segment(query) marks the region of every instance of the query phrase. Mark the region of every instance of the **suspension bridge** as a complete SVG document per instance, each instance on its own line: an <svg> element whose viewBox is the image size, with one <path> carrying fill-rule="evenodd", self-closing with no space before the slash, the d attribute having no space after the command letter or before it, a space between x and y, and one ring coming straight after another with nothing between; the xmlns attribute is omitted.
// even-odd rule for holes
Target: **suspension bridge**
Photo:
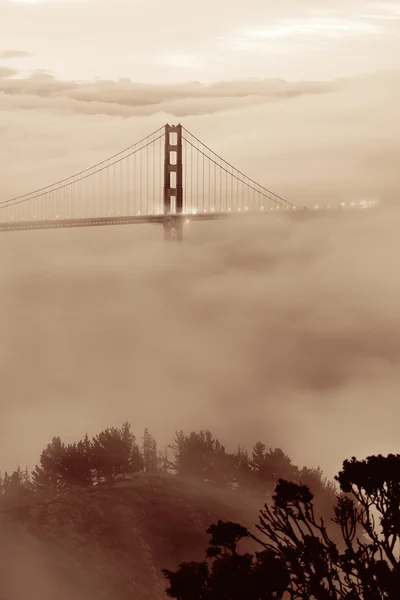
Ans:
<svg viewBox="0 0 400 600"><path fill-rule="evenodd" d="M74 175L47 186L7 200L0 201L0 232L11 231L149 223L162 224L166 239L182 241L183 225L186 220L209 220L249 214L264 214L271 211L294 210L298 207L255 181L234 167L203 143L180 124L172 125L167 124L124 150Z"/></svg>

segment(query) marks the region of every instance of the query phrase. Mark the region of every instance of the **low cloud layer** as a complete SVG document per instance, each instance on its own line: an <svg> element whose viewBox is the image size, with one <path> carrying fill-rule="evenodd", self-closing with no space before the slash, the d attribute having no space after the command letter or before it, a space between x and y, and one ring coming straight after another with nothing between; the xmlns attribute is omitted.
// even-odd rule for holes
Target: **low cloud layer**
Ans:
<svg viewBox="0 0 400 600"><path fill-rule="evenodd" d="M232 223L190 224L182 246L164 245L161 227L136 226L95 230L4 234L0 238L2 256L13 258L1 264L2 289L0 327L2 342L1 369L3 416L0 427L0 455L7 466L30 463L49 439L58 434L69 440L129 418L139 436L147 425L163 443L170 440L174 430L210 427L229 447L262 439L267 445L283 447L297 463L319 464L331 474L338 470L343 459L354 454L360 457L373 452L397 451L400 338L400 289L396 275L399 247L396 211L388 214L377 210L342 219L324 217L296 222L277 217L241 226Z"/></svg>
<svg viewBox="0 0 400 600"><path fill-rule="evenodd" d="M339 83L309 82L288 83L282 80L260 80L216 83L205 85L197 82L173 85L136 84L128 79L117 81L98 80L89 82L61 81L50 74L43 72L34 73L29 78L12 78L16 71L9 71L10 78L3 77L0 85L1 101L5 109L20 108L35 110L44 110L63 113L67 112L88 115L102 115L126 117L137 116L149 116L158 112L170 113L180 117L214 113L259 104L263 102L309 95L322 94L343 86Z"/></svg>
<svg viewBox="0 0 400 600"><path fill-rule="evenodd" d="M272 102L294 99L305 96L323 95L327 97L337 94L360 94L366 96L377 91L376 86L384 86L385 93L398 91L400 87L400 73L393 72L327 82L321 81L305 81L289 82L279 79L262 80L224 81L208 84L196 82L169 85L159 84L137 84L128 79L116 81L108 80L96 80L87 82L67 81L60 80L45 71L38 71L27 77L13 77L19 73L13 69L3 68L0 84L0 106L6 110L14 110L19 108L57 113L73 113L85 115L106 115L112 117L150 116L159 113L168 113L180 117L186 117L224 112Z"/></svg>

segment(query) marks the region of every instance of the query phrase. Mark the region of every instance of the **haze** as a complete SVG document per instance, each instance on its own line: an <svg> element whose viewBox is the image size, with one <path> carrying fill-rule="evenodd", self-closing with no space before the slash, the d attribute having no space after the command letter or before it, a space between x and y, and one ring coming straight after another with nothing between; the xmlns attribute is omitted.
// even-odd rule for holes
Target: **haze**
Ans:
<svg viewBox="0 0 400 600"><path fill-rule="evenodd" d="M397 276L400 134L399 95L400 3L355 1L307 2L216 2L162 4L104 0L95 2L0 2L0 194L2 200L47 184L110 156L167 122L180 122L236 167L298 205L335 204L373 198L384 208L341 221L327 217L295 223L280 218L267 223L190 225L183 246L166 246L157 226L1 234L1 366L0 469L33 464L53 434L71 440L128 419L139 437L146 426L161 440L170 441L174 430L210 428L229 447L263 440L267 445L283 447L298 464L320 465L332 476L345 457L397 450L400 332L400 289Z"/></svg>

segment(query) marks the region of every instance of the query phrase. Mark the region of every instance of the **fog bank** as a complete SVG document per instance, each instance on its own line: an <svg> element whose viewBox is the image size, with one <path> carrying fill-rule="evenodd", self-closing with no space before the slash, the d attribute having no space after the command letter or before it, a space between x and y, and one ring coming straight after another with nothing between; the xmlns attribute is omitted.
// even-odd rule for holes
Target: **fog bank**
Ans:
<svg viewBox="0 0 400 600"><path fill-rule="evenodd" d="M0 426L0 453L3 469L36 462L40 449L56 434L68 440L129 419L138 437L147 426L162 443L170 441L174 430L209 428L230 447L262 440L269 446L282 446L298 464L320 465L330 474L337 472L344 457L397 450L397 425L400 376L397 366L400 352L400 286L397 275L398 237L398 211L371 210L343 220L326 217L295 222L275 216L240 225L232 222L188 225L183 245L165 244L158 226L140 226L1 234L0 243L2 253L0 310L2 407Z"/></svg>

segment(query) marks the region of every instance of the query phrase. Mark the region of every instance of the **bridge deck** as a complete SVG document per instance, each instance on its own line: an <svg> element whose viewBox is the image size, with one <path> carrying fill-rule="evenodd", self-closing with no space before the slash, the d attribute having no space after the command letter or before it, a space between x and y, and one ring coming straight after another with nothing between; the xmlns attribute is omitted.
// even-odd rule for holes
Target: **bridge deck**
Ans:
<svg viewBox="0 0 400 600"><path fill-rule="evenodd" d="M73 228L99 226L121 225L144 224L161 224L166 223L171 220L186 220L190 221L209 220L215 220L228 217L239 216L255 215L260 213L241 213L211 212L209 213L186 214L164 215L147 215L125 216L93 217L68 219L21 221L0 222L0 232L45 229Z"/></svg>
<svg viewBox="0 0 400 600"><path fill-rule="evenodd" d="M78 228L120 225L145 224L161 224L176 220L193 221L203 221L216 220L226 218L233 218L254 217L262 215L285 215L297 218L301 218L320 215L341 215L361 211L348 209L346 211L339 209L323 210L306 210L302 209L292 210L273 210L238 212L214 212L190 214L158 215L116 216L78 218L70 219L62 218L54 220L14 221L0 223L0 232L13 231L21 231L47 229Z"/></svg>

